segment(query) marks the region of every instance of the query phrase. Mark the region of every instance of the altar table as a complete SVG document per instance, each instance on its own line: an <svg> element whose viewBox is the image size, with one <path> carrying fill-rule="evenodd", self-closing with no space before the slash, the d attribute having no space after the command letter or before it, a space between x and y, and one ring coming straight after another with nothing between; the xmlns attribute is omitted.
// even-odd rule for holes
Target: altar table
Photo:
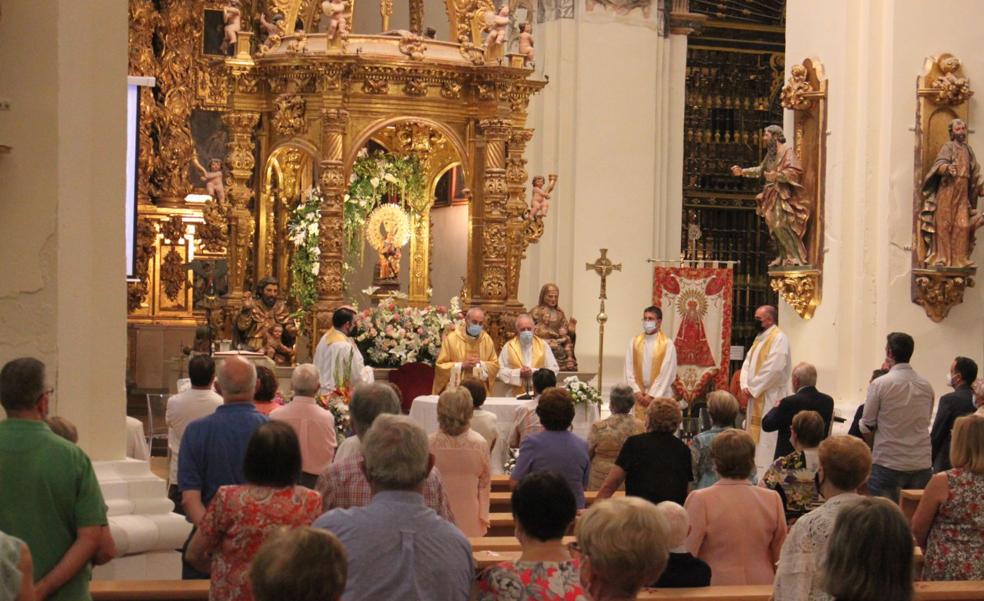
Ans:
<svg viewBox="0 0 984 601"><path fill-rule="evenodd" d="M481 408L495 414L497 419L498 438L491 454L491 474L504 474L503 467L508 457L508 438L511 432L516 408L527 401L518 400L513 397L488 397ZM438 431L437 412L437 394L415 397L410 410L410 417L424 428L428 434ZM591 424L598 419L598 406L592 405L586 418L584 405L577 405L573 427L573 432L582 438L587 439Z"/></svg>

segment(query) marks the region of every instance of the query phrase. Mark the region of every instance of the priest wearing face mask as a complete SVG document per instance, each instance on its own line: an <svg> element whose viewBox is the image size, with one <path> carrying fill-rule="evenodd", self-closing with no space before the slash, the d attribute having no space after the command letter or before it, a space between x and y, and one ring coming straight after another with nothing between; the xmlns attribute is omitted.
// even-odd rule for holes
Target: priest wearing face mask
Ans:
<svg viewBox="0 0 984 601"><path fill-rule="evenodd" d="M442 343L440 352L436 362L433 394L439 394L446 388L456 388L464 377L473 377L483 382L488 390L495 378L499 368L492 338L484 331L485 311L478 307L472 307L466 314L464 323L448 334Z"/></svg>
<svg viewBox="0 0 984 601"><path fill-rule="evenodd" d="M634 415L641 421L646 422L646 410L652 400L657 397L674 398L672 386L676 376L677 366L676 350L673 342L660 331L662 320L662 311L659 307L651 306L644 310L642 322L643 332L629 341L624 370L626 383L633 389L635 398Z"/></svg>
<svg viewBox="0 0 984 601"><path fill-rule="evenodd" d="M499 355L499 364L498 379L511 386L513 395L520 395L532 390L532 375L537 369L544 368L548 369L556 374L559 370L559 366L552 351L546 342L533 334L534 324L531 316L525 313L519 315L515 320L516 336L504 345Z"/></svg>
<svg viewBox="0 0 984 601"><path fill-rule="evenodd" d="M777 432L766 432L762 430L762 418L784 398L792 394L791 383L791 353L788 339L776 324L778 315L775 306L764 305L757 309L754 316L761 330L745 356L740 375L740 383L743 393L749 398L745 428L756 443L755 462L759 479L774 460L778 437Z"/></svg>

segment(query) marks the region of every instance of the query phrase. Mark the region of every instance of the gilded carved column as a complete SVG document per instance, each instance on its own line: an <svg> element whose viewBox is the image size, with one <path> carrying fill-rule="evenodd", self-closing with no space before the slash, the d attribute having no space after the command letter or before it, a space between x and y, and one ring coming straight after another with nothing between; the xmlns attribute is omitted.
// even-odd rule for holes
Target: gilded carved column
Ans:
<svg viewBox="0 0 984 601"><path fill-rule="evenodd" d="M200 8L196 11L196 3L185 0L161 0L160 7L162 48L157 76L158 97L162 99L158 106L157 119L157 165L151 177L153 187L159 193L158 204L166 206L182 206L184 197L192 190L187 171L195 152L190 126L191 111L196 102L193 63L196 48L195 44Z"/></svg>
<svg viewBox="0 0 984 601"><path fill-rule="evenodd" d="M344 259L343 244L343 205L346 186L344 175L343 150L344 137L348 124L349 113L341 109L325 109L322 115L322 159L320 165L320 189L322 196L320 231L320 268L318 284L318 299L315 310L317 327L314 337L330 325L330 311L343 303L343 263Z"/></svg>
<svg viewBox="0 0 984 601"><path fill-rule="evenodd" d="M507 297L507 189L505 164L506 146L510 131L509 122L499 119L487 119L480 122L486 141L484 161L483 204L481 232L481 254L484 259L477 287L473 287L475 302L483 304L503 304Z"/></svg>
<svg viewBox="0 0 984 601"><path fill-rule="evenodd" d="M520 272L527 245L523 216L527 209L526 197L526 182L528 178L525 155L526 145L532 138L533 130L520 127L512 129L510 134L506 160L506 175L507 199L506 205L508 245L507 250L507 304L514 307L522 307L518 299Z"/></svg>
<svg viewBox="0 0 984 601"><path fill-rule="evenodd" d="M222 119L229 132L226 162L231 171L227 192L229 229L229 244L228 248L229 266L228 271L230 290L229 299L234 302L242 298L245 285L248 255L253 234L254 224L250 208L253 197L253 190L249 184L255 168L255 130L259 121L260 113L241 111L232 111L223 115Z"/></svg>

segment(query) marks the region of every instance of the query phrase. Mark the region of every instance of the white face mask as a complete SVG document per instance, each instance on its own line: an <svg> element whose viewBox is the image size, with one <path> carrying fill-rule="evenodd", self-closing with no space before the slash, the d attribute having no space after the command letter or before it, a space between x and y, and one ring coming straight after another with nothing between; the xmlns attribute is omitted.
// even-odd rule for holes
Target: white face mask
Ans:
<svg viewBox="0 0 984 601"><path fill-rule="evenodd" d="M657 327L656 321L650 320L643 320L643 328L646 334L651 334L656 331Z"/></svg>
<svg viewBox="0 0 984 601"><path fill-rule="evenodd" d="M949 371L946 374L945 380L946 386L953 387L954 385L953 381L954 379Z"/></svg>

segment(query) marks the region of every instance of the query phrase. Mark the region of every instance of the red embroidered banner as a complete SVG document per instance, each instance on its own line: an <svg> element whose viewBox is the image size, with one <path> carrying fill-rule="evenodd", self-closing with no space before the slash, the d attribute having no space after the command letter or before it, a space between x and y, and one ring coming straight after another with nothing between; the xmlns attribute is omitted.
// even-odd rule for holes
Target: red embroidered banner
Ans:
<svg viewBox="0 0 984 601"><path fill-rule="evenodd" d="M727 380L732 322L733 272L728 268L655 267L653 279L653 303L663 310L663 330L674 342L677 354L678 371L673 387L676 393L691 404L702 394L712 380L718 389L728 389Z"/></svg>

